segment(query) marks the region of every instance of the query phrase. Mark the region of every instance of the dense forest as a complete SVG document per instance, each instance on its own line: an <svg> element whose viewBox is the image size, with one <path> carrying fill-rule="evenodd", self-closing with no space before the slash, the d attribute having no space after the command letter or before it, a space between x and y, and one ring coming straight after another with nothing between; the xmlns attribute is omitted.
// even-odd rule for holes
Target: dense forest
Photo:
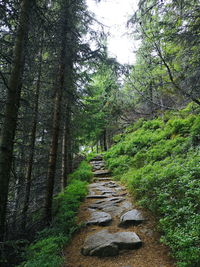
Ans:
<svg viewBox="0 0 200 267"><path fill-rule="evenodd" d="M74 231L78 228L75 217L80 203L87 193L87 184L92 178L92 168L84 159L90 160L95 153L103 153L106 164L116 178L126 184L139 203L148 209L157 216L163 242L169 246L179 267L197 267L200 263L200 222L199 209L200 183L199 149L200 135L200 4L198 0L139 0L138 9L126 22L132 37L140 41L134 65L121 64L114 58L109 56L107 49L107 34L103 26L89 10L84 0L12 0L0 0L0 31L0 202L0 265L5 266L63 266L61 250L66 245Z"/></svg>

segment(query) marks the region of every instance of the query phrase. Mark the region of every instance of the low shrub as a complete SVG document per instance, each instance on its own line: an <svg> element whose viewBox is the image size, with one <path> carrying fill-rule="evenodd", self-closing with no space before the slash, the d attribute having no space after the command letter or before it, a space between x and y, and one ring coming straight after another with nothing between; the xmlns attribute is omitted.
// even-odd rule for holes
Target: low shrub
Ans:
<svg viewBox="0 0 200 267"><path fill-rule="evenodd" d="M200 213L200 163L199 158L200 154L199 145L200 116L196 113L192 114L191 108L187 108L175 114L167 114L167 123L165 114L163 120L159 118L151 121L141 121L135 126L129 127L128 131L121 135L120 140L105 154L105 158L107 165L119 180L126 184L139 203L152 211L158 218L159 222L158 226L162 234L161 241L170 246L173 254L177 260L178 267L195 267L200 266Z"/></svg>
<svg viewBox="0 0 200 267"><path fill-rule="evenodd" d="M86 161L82 161L80 164L79 168L72 173L69 177L70 180L78 180L90 182L93 176L92 172L92 168L90 164L89 165Z"/></svg>
<svg viewBox="0 0 200 267"><path fill-rule="evenodd" d="M40 266L45 267L58 267L62 266L64 259L61 252L64 247L68 242L75 231L80 227L77 223L76 217L78 209L82 200L83 200L87 193L87 182L92 176L92 172L90 167L88 163L82 162L79 167L72 176L70 184L65 188L64 192L62 192L55 197L53 203L53 210L54 216L51 227L46 228L42 231L38 233L37 240L32 244L28 246L24 254L24 257L26 261L21 264L20 267L36 267Z"/></svg>

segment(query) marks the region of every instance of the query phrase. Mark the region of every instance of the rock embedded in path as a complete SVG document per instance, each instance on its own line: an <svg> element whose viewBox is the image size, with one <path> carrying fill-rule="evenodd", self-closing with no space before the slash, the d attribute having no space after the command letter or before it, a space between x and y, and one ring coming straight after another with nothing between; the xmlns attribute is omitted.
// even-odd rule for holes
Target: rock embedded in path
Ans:
<svg viewBox="0 0 200 267"><path fill-rule="evenodd" d="M104 162L102 161L94 161L92 162L91 163L92 167L94 171L100 170L104 168L105 166Z"/></svg>
<svg viewBox="0 0 200 267"><path fill-rule="evenodd" d="M112 203L119 203L123 201L125 199L121 197L108 197L106 198L101 200L97 200L95 203L95 204L99 204L102 203L107 204L111 202Z"/></svg>
<svg viewBox="0 0 200 267"><path fill-rule="evenodd" d="M96 199L103 198L107 198L107 196L105 195L88 195L87 198L90 199Z"/></svg>
<svg viewBox="0 0 200 267"><path fill-rule="evenodd" d="M135 232L122 232L114 233L112 234L107 231L109 230L103 230L101 231L96 233L88 237L85 241L81 251L83 255L85 255L103 257L115 256L118 255L120 250L131 250L140 247L142 243L140 239Z"/></svg>
<svg viewBox="0 0 200 267"><path fill-rule="evenodd" d="M102 156L103 155L98 155L94 157L93 157L90 162L95 161L103 161Z"/></svg>
<svg viewBox="0 0 200 267"><path fill-rule="evenodd" d="M121 206L121 208L123 208L125 210L129 210L133 208L133 204L129 201L124 201Z"/></svg>
<svg viewBox="0 0 200 267"><path fill-rule="evenodd" d="M105 212L92 212L90 219L88 220L86 224L89 225L96 225L105 226L109 224L111 222L112 218L110 214Z"/></svg>
<svg viewBox="0 0 200 267"><path fill-rule="evenodd" d="M124 227L122 226L136 225L144 221L145 219L140 211L139 211L135 209L134 209L130 211L129 211L122 215L120 219L120 223L119 226Z"/></svg>
<svg viewBox="0 0 200 267"><path fill-rule="evenodd" d="M98 170L93 173L95 177L100 177L108 175L109 175L112 173L108 170Z"/></svg>
<svg viewBox="0 0 200 267"><path fill-rule="evenodd" d="M102 203L91 203L93 204L89 205L89 208L102 210L106 212L107 211L106 208L111 207L111 209L115 207L114 206L118 205L116 203L108 202L104 202Z"/></svg>
<svg viewBox="0 0 200 267"><path fill-rule="evenodd" d="M103 200L99 200L94 203L90 204L89 207L91 208L98 209L106 211L105 208L111 207L111 208L115 206L119 203L123 201L125 199L118 197L109 197ZM103 196L105 196L104 194Z"/></svg>

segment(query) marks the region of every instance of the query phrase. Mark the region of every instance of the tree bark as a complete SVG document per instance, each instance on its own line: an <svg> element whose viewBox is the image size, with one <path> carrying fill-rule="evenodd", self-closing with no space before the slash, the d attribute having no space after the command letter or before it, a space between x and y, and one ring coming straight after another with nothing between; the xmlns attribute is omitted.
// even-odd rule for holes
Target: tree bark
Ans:
<svg viewBox="0 0 200 267"><path fill-rule="evenodd" d="M104 129L103 136L103 145L104 151L107 151L107 136L106 129Z"/></svg>
<svg viewBox="0 0 200 267"><path fill-rule="evenodd" d="M44 216L48 223L50 223L52 219L52 202L53 196L54 184L56 169L57 156L58 144L60 128L61 110L63 90L64 89L65 73L66 66L65 62L66 52L66 43L67 39L66 36L67 22L66 17L67 17L66 13L66 9L65 7L62 11L62 15L63 21L62 19L61 39L62 37L61 46L60 61L59 65L58 84L55 94L54 105L53 117L52 134L50 149L49 158L47 178L47 184L45 202Z"/></svg>
<svg viewBox="0 0 200 267"><path fill-rule="evenodd" d="M29 203L31 186L31 180L32 174L33 162L35 150L35 143L37 126L38 118L38 114L39 98L41 81L42 67L42 58L43 48L42 44L43 40L42 39L41 45L41 49L39 55L39 65L37 81L36 87L35 98L33 116L33 122L31 131L30 144L30 154L29 156L27 169L25 179L26 183L25 192L24 204L22 212L22 228L23 230L26 226L27 216L27 212L29 207Z"/></svg>
<svg viewBox="0 0 200 267"><path fill-rule="evenodd" d="M66 124L65 124L63 129L63 133L62 148L62 168L61 179L62 177L61 182L61 189L63 192L67 184L67 146L66 148L67 144L67 135Z"/></svg>
<svg viewBox="0 0 200 267"><path fill-rule="evenodd" d="M5 118L2 133L2 138L0 148L0 240L3 240L5 234L5 230L6 210L8 194L10 175L11 168L12 164L13 150L13 146L17 122L18 113L21 90L21 82L24 66L24 56L25 42L28 32L29 16L29 12L31 1L27 0L23 0L21 3L21 12L19 22L19 26L16 39L14 51L14 57L11 74L9 81L9 88L7 98L5 113Z"/></svg>
<svg viewBox="0 0 200 267"><path fill-rule="evenodd" d="M62 89L64 81L64 64L61 64L60 75L60 85L56 92L56 94L54 102L53 127L52 138L50 147L49 160L48 166L47 181L47 186L45 204L45 220L46 218L49 223L51 221L52 217L52 203L54 184L56 168L57 156L58 143L60 127L60 122L62 95Z"/></svg>

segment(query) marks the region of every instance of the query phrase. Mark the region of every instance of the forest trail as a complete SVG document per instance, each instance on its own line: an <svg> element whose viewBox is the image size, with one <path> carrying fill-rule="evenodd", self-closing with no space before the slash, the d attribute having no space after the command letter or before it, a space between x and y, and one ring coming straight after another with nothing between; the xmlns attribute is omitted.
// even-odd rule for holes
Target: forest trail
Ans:
<svg viewBox="0 0 200 267"><path fill-rule="evenodd" d="M81 205L78 217L79 222L86 222L86 226L76 233L72 239L65 252L65 267L89 267L93 266L98 267L174 267L176 266L173 260L170 256L168 248L159 242L160 235L155 229L155 220L151 214L138 208L136 204L132 203L132 199L126 189L119 183L112 180L109 171L105 170L103 161L100 157L96 157L91 162L95 177L93 182L89 186L89 194L84 203Z"/></svg>

